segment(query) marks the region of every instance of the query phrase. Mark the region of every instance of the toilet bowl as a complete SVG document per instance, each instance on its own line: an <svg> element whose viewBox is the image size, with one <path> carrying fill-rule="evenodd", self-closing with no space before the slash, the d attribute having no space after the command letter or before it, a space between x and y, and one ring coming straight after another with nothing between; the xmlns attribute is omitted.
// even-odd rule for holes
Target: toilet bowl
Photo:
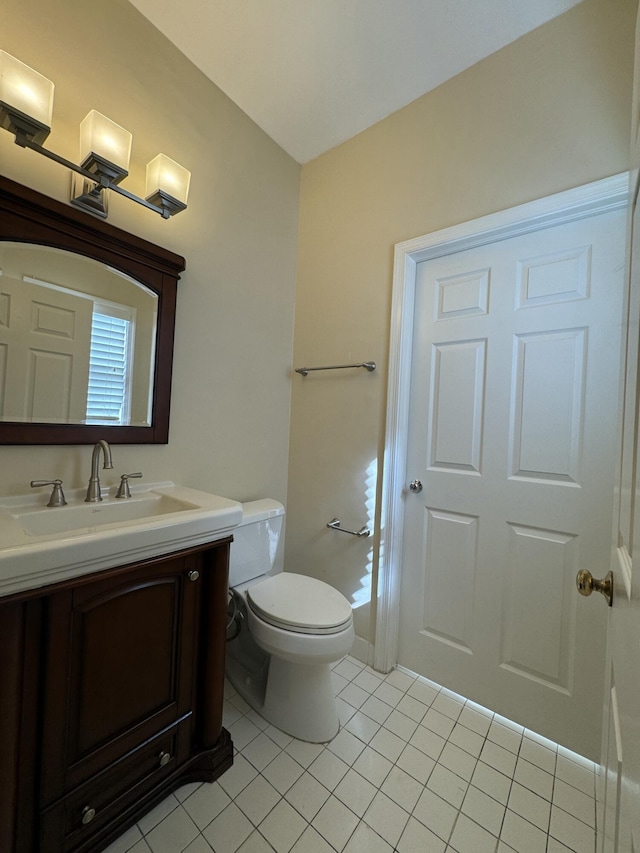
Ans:
<svg viewBox="0 0 640 853"><path fill-rule="evenodd" d="M349 652L354 638L353 620L351 606L345 597L331 586L317 579L282 570L282 544L280 536L285 509L277 501L267 499L243 504L243 522L235 529L230 559L229 580L235 611L235 628L227 645L227 677L238 692L262 717L283 731L299 739L314 742L325 742L332 739L339 731L339 720L331 676L331 665Z"/></svg>

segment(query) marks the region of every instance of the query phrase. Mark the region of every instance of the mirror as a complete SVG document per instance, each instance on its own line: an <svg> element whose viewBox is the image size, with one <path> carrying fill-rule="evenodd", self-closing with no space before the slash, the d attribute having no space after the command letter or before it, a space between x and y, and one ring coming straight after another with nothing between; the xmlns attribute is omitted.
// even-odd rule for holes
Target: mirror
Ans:
<svg viewBox="0 0 640 853"><path fill-rule="evenodd" d="M47 444L90 443L106 436L113 443L167 443L168 435L176 286L185 261L178 256L19 185L0 176L0 444Z"/></svg>

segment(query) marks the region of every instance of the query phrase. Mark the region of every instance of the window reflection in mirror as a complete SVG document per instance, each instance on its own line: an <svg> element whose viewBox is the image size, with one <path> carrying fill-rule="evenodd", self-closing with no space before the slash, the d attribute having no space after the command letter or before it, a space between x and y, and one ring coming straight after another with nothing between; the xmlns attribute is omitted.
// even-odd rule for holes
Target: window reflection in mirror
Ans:
<svg viewBox="0 0 640 853"><path fill-rule="evenodd" d="M0 242L0 421L19 423L78 424L121 426L149 426L151 422L158 298L154 292L120 271L81 255L54 248L14 242Z"/></svg>

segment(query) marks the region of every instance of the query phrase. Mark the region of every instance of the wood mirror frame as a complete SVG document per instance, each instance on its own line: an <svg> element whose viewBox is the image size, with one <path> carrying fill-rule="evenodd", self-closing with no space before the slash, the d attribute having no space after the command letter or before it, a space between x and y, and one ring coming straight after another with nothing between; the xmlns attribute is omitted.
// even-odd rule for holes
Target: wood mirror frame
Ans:
<svg viewBox="0 0 640 853"><path fill-rule="evenodd" d="M175 313L177 283L186 263L182 257L5 178L0 175L0 240L36 244L69 251L105 263L142 283L158 296L158 311L150 426L120 426L0 421L0 445L37 444L79 444L92 443L105 438L114 443L137 443L166 444L168 440Z"/></svg>

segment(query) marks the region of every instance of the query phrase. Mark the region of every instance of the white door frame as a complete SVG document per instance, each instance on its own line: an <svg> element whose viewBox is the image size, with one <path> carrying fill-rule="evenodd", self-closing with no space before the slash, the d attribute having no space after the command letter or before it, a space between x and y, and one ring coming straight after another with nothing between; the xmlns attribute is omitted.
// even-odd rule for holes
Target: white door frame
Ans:
<svg viewBox="0 0 640 853"><path fill-rule="evenodd" d="M614 176L404 242L395 245L387 399L386 432L382 477L380 543L377 594L377 611L373 666L382 673L391 670L397 661L405 490L405 478L416 275L417 265L421 262L539 230L626 207L628 194L628 172Z"/></svg>

